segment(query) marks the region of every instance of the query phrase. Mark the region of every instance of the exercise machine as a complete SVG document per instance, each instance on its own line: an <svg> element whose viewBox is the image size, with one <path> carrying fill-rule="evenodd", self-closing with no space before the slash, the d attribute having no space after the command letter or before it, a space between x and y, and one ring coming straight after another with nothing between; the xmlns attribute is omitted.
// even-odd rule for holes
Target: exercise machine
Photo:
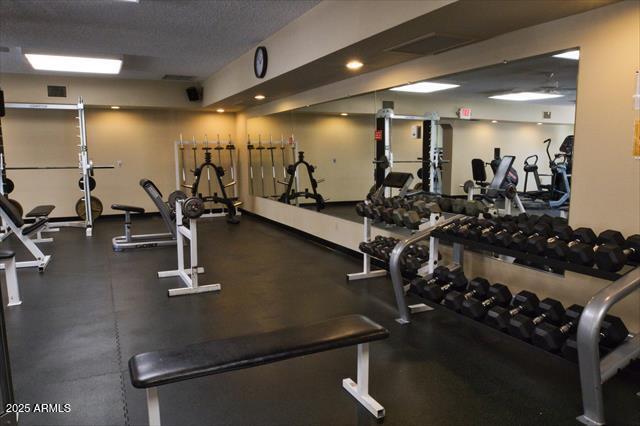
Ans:
<svg viewBox="0 0 640 426"><path fill-rule="evenodd" d="M140 207L118 204L111 205L112 209L125 212L124 235L112 238L112 246L114 251L122 251L128 249L134 249L176 245L176 233L175 214L170 207L169 203L164 201L162 194L155 184L150 179L141 179L139 184L151 199L158 210L163 221L168 231L164 233L143 234L133 235L132 230L131 213L142 214L146 211Z"/></svg>
<svg viewBox="0 0 640 426"><path fill-rule="evenodd" d="M295 163L287 167L287 172L288 176L286 181L280 182L285 186L285 190L277 200L287 204L291 204L292 200L296 200L301 197L314 199L317 211L322 210L325 206L325 200L321 194L317 190L318 184L323 182L325 179L316 180L313 175L316 168L304 160L304 152L300 151L298 153L298 161ZM296 191L293 187L294 181L296 180L297 170L302 164L306 169L312 190L312 193L306 187L304 191Z"/></svg>
<svg viewBox="0 0 640 426"><path fill-rule="evenodd" d="M541 207L560 208L569 202L571 190L570 185L572 162L573 143L574 139L573 135L569 135L564 140L559 149L560 152L551 156L550 150L551 138L542 141L546 146L546 152L549 162L549 167L552 174L539 174L537 164L539 159L538 155L531 155L524 160L525 181L524 185L523 194L534 200L529 207L530 208ZM533 175L534 189L528 191L529 174ZM542 184L540 176L550 177L550 184ZM536 204L535 200L543 200Z"/></svg>
<svg viewBox="0 0 640 426"><path fill-rule="evenodd" d="M487 185L481 175L474 175L474 180L467 181L463 186L467 196L468 201L472 201L477 197L489 201L495 206L497 199L504 198L504 211L500 211L496 206L496 212L508 215L512 213L512 205L515 204L522 214L526 211L517 191L517 177L512 174L513 167L512 166L515 160L515 156L504 156L497 163L492 181ZM478 178L479 184L476 184L475 178ZM482 169L484 172L484 164L482 164Z"/></svg>

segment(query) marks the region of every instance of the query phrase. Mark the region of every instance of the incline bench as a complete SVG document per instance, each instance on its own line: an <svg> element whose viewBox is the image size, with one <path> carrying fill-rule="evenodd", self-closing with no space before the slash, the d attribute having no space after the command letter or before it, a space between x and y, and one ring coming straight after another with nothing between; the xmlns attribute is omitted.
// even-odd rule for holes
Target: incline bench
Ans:
<svg viewBox="0 0 640 426"><path fill-rule="evenodd" d="M160 426L160 409L157 388L159 386L199 377L252 367L301 356L349 346L358 345L357 370L357 383L350 379L343 379L343 387L377 418L382 418L385 413L384 408L368 394L369 342L387 338L390 332L366 317L359 315L350 315L332 319L306 326L279 330L262 334L243 336L195 344L179 349L150 352L135 355L129 361L130 376L134 387L147 389L147 404L150 426Z"/></svg>
<svg viewBox="0 0 640 426"><path fill-rule="evenodd" d="M13 205L4 195L0 194L0 216L8 229L3 236L3 239L12 234L16 236L35 259L36 260L22 261L16 262L16 267L20 268L29 267L37 267L39 271L43 271L49 262L51 256L43 253L36 245L31 237L35 233L43 229L48 224L48 217L45 216L39 217L32 223L27 225Z"/></svg>

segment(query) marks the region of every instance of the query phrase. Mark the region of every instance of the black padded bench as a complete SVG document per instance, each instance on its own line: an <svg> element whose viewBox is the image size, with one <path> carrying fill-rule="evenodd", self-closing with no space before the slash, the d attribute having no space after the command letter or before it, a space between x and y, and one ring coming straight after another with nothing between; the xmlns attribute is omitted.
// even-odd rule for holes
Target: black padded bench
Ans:
<svg viewBox="0 0 640 426"><path fill-rule="evenodd" d="M28 218L33 218L48 217L53 210L55 209L55 205L40 205L35 207L24 216Z"/></svg>
<svg viewBox="0 0 640 426"><path fill-rule="evenodd" d="M205 376L252 367L301 356L350 346L358 345L358 360L357 383L350 379L343 379L343 387L377 418L382 418L385 413L384 408L368 394L369 342L387 338L389 334L387 330L366 317L359 315L351 315L332 319L306 326L283 329L261 334L236 337L190 345L180 349L166 350L138 354L129 359L129 369L133 387L147 389L147 404L150 426L160 425L160 409L157 387L163 385Z"/></svg>

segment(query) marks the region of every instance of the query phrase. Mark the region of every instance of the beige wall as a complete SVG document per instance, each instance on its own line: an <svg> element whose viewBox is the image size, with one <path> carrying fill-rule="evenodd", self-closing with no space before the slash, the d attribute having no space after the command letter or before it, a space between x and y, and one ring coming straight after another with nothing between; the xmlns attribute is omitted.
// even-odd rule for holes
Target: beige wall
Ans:
<svg viewBox="0 0 640 426"><path fill-rule="evenodd" d="M189 140L193 134L200 142L206 132L212 140L218 132L226 140L228 134L235 135L235 116L214 113L165 110L119 110L89 109L86 114L89 155L96 165L122 163L121 167L111 170L96 170L97 189L92 193L103 201L106 213L115 213L109 208L112 203L133 204L155 211L150 200L137 184L142 177L151 178L165 195L175 188L175 177L173 141L177 139L180 132ZM77 142L74 111L15 110L10 108L2 121L7 166L77 165ZM82 195L76 183L80 176L78 170L17 170L8 172L8 176L16 183L16 189L11 195L27 209L39 204L55 204L57 207L52 216L66 217L75 215L74 204Z"/></svg>
<svg viewBox="0 0 640 426"><path fill-rule="evenodd" d="M570 224L575 227L590 226L599 231L609 228L619 229L626 235L640 232L640 162L632 158L633 119L632 97L635 87L635 73L640 67L640 2L626 1L585 13L510 33L467 47L420 59L298 94L247 112L248 115L271 113L343 97L347 94L370 92L412 81L417 81L498 63L506 59L512 60L575 47L582 51L578 80L575 136L576 140ZM559 297L566 303L584 303L599 289L609 282L569 273L565 278L517 267L494 267L496 262L485 257L472 256L468 266L473 273L486 273L493 280L502 280L516 287L527 287L551 297ZM336 224L313 212L306 212L302 229L320 237L356 249L363 230L358 225ZM297 209L262 199L258 204L247 202L248 207L271 219L295 226L301 222L293 217ZM635 329L640 328L640 295L636 294L614 309Z"/></svg>
<svg viewBox="0 0 640 426"><path fill-rule="evenodd" d="M74 77L55 75L38 75L4 74L0 73L0 88L4 90L5 102L36 103L68 103L75 104L81 95L86 105L95 106L108 106L115 105L124 107L147 108L185 108L200 109L200 102L189 102L185 90L195 84L191 82L159 81L130 80L107 77L100 78L90 77ZM47 98L47 85L61 85L67 87L67 98Z"/></svg>

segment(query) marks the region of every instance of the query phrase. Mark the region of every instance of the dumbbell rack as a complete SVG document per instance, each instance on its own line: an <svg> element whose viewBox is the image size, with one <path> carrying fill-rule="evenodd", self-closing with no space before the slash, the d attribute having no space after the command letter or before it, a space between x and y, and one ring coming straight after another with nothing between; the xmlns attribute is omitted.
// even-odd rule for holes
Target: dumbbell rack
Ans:
<svg viewBox="0 0 640 426"><path fill-rule="evenodd" d="M570 263L470 240L447 234L438 228L429 232L430 244L430 274L438 256L438 246L441 241L451 243L453 247L453 261L462 267L465 247L475 251L493 253L547 265L555 269L571 271L611 281L614 281L594 295L586 305L580 318L577 329L577 339L579 367L584 413L576 419L586 425L605 425L602 384L635 359L640 357L640 336L636 333L630 334L626 341L610 352L601 359L599 346L601 323L612 306L640 289L640 266L625 266L625 272L621 274ZM398 266L399 256L406 246L427 236L421 233L421 238L415 236L398 244L394 249L392 257L395 261L394 271L399 272ZM408 323L408 315L405 304L404 312ZM394 279L394 290L396 287L396 279ZM399 254L394 258L397 249ZM454 221L453 217L449 222Z"/></svg>

